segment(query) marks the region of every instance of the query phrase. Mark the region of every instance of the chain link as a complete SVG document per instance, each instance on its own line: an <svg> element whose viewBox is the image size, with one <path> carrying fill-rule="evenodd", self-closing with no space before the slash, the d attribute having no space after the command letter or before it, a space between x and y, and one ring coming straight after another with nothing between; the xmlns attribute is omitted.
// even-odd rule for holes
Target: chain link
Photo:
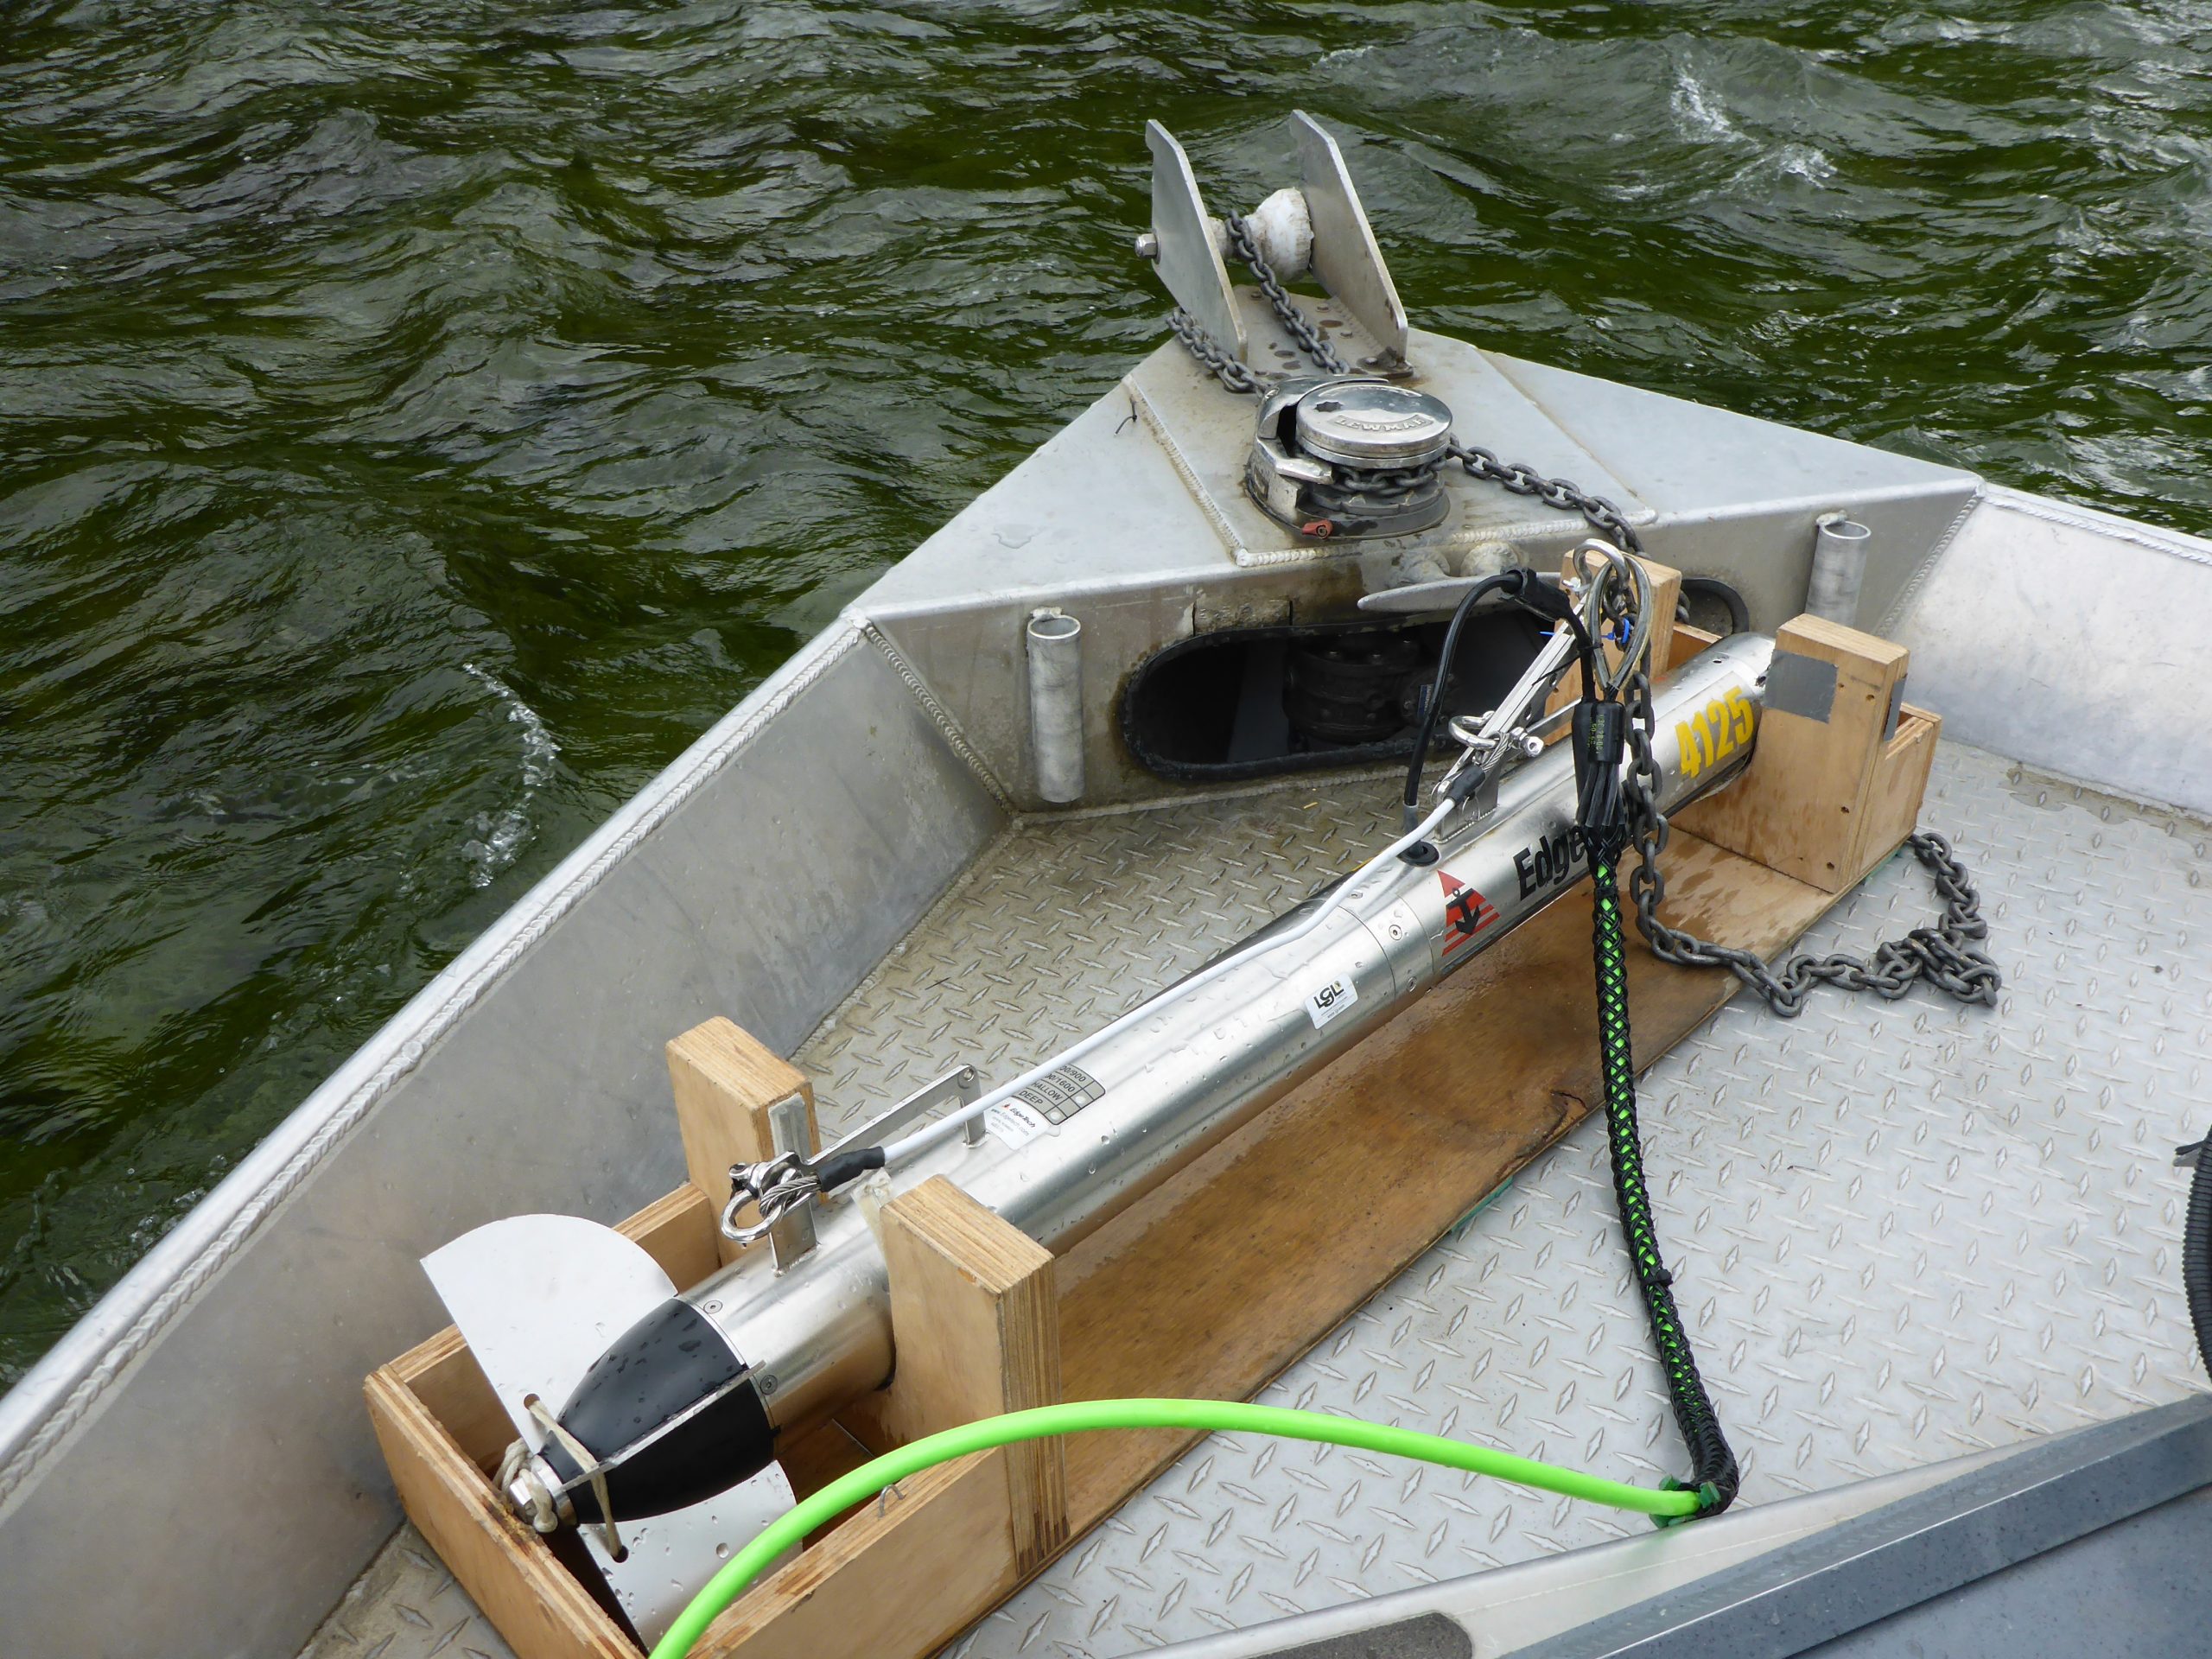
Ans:
<svg viewBox="0 0 2212 1659"><path fill-rule="evenodd" d="M1201 365L1219 378L1230 391L1241 395L1257 394L1269 384L1222 347L1188 311L1178 306L1169 315L1170 327Z"/></svg>
<svg viewBox="0 0 2212 1659"><path fill-rule="evenodd" d="M1249 266L1284 330L1324 372L1342 374L1352 372L1316 326L1300 310L1260 252L1243 217L1232 213L1224 221L1230 251ZM1258 394L1271 386L1276 378L1254 371L1221 346L1187 310L1179 307L1169 315L1170 327L1199 363L1233 392L1242 395Z"/></svg>
<svg viewBox="0 0 2212 1659"><path fill-rule="evenodd" d="M1454 442L1446 451L1473 477L1493 483L1512 493L1533 498L1555 511L1578 512L1599 535L1628 553L1640 553L1643 549L1639 537L1622 509L1604 498L1586 493L1567 479L1546 478L1525 464L1503 462L1495 453L1478 445L1464 445Z"/></svg>
<svg viewBox="0 0 2212 1659"><path fill-rule="evenodd" d="M1230 249L1248 265L1285 330L1318 365L1328 372L1344 374L1351 372L1325 338L1295 304L1260 251L1245 219L1231 213L1224 221Z"/></svg>
<svg viewBox="0 0 2212 1659"><path fill-rule="evenodd" d="M1936 926L1916 928L1900 939L1884 942L1866 959L1842 953L1790 957L1777 972L1755 953L1698 938L1662 922L1656 912L1666 894L1660 861L1669 838L1669 826L1656 804L1660 777L1651 738L1656 724L1648 674L1640 671L1630 679L1629 736L1632 754L1627 788L1630 833L1639 857L1629 883L1640 930L1656 956L1676 964L1727 968L1784 1018L1796 1017L1815 985L1832 984L1895 1001L1923 979L1959 1001L1995 1007L2002 975L1991 958L1971 944L1988 936L1969 874L1941 835L1917 831L1905 843L1932 875L1945 907Z"/></svg>
<svg viewBox="0 0 2212 1659"><path fill-rule="evenodd" d="M1322 509L1356 515L1363 512L1387 512L1408 499L1434 489L1441 460L1423 467L1400 468L1359 468L1338 466L1338 485L1308 484L1305 487L1306 497Z"/></svg>

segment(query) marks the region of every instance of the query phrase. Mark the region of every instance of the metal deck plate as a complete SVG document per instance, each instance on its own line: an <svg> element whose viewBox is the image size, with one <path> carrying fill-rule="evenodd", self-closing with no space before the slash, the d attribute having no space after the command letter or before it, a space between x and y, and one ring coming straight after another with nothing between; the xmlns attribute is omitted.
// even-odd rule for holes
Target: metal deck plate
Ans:
<svg viewBox="0 0 2212 1659"><path fill-rule="evenodd" d="M1739 1001L1658 1063L1642 1090L1661 1232L1715 1401L1745 1465L1745 1503L1827 1487L2117 1415L2201 1387L2175 1262L2187 1184L2171 1148L2201 1134L2212 1094L2212 829L2047 780L1976 751L1942 747L1923 822L1951 836L1979 880L2008 988L1999 1010L1961 1009L1921 991L1897 1005L1825 993L1794 1023ZM804 1047L827 1135L964 1058L998 1077L1096 1025L1310 891L1394 822L1387 782L1336 780L1155 810L1027 822L1010 830ZM1491 1483L1347 1453L1220 1435L1208 1440L950 1649L965 1659L1031 1654L1098 1659L1620 1535L1643 1523ZM1474 1438L1632 1480L1684 1469L1618 1245L1602 1135L1589 1122L1325 1339L1262 1397ZM403 1533L308 1650L317 1656L503 1651L411 1533ZM1858 950L1921 923L1936 903L1916 864L1894 859L1812 931L1811 944Z"/></svg>
<svg viewBox="0 0 2212 1659"><path fill-rule="evenodd" d="M303 1649L301 1659L512 1659L512 1652L416 1529L408 1523L385 1546Z"/></svg>
<svg viewBox="0 0 2212 1659"><path fill-rule="evenodd" d="M1304 898L1398 832L1395 798L1399 779L1320 779L1288 790L1233 792L1144 811L1116 810L1021 820L982 855L949 893L793 1058L815 1081L818 1120L824 1140L842 1134L962 1060L975 1064L988 1082L1007 1077L1102 1026Z"/></svg>

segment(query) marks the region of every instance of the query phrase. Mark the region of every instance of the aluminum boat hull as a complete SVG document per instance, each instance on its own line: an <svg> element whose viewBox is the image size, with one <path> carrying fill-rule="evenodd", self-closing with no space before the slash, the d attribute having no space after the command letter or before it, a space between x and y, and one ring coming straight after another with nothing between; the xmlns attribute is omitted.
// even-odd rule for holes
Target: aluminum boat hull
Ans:
<svg viewBox="0 0 2212 1659"><path fill-rule="evenodd" d="M1207 435L1249 419L1166 346L871 588L545 877L282 1123L0 1402L0 1592L11 1645L27 1652L207 1656L295 1652L392 1533L400 1516L359 1402L362 1375L444 1324L416 1258L480 1222L533 1209L617 1218L668 1187L681 1166L661 1050L671 1033L722 1014L791 1052L881 964L998 837L1056 823L1031 777L1021 677L1022 620L1044 604L1084 618L1086 809L1133 810L1186 797L1135 767L1114 736L1112 696L1133 665L1168 642L1238 620L1343 616L1368 584L1410 578L1388 549L1300 548L1219 507ZM1876 543L1859 620L1911 648L1913 698L1945 716L1946 739L2131 798L2212 812L2191 654L2164 648L2174 620L2212 607L2212 543L1987 485L1970 474L1522 361L1416 330L1410 355L1459 412L1463 435L1608 493L1630 511L1655 557L1738 583L1764 629L1800 607L1815 518L1840 509L1872 527ZM1461 503L1452 557L1552 560L1580 534L1576 521L1503 496ZM2005 1420L2031 1434L2044 1421L2024 1408ZM129 1563L131 1593L109 1589L118 1563Z"/></svg>

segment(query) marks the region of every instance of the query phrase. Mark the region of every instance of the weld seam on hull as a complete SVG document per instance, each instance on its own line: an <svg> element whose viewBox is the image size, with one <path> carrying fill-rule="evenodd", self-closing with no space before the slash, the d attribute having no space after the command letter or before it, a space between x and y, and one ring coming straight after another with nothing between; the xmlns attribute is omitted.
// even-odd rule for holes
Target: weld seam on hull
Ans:
<svg viewBox="0 0 2212 1659"><path fill-rule="evenodd" d="M1441 551L1448 555L1489 550L1502 543L1544 543L1558 540L1573 541L1592 532L1579 516L1549 520L1518 520L1454 530ZM1234 550L1235 562L1243 569L1308 565L1326 560L1355 556L1363 551L1361 542L1349 539L1316 542L1313 544L1258 551L1241 545ZM1623 513L1629 524L1640 530L1658 524L1659 514L1647 507Z"/></svg>
<svg viewBox="0 0 2212 1659"><path fill-rule="evenodd" d="M857 619L858 631L874 644L905 684L954 753L968 766L995 804L1011 817L1018 811L1012 798L995 776L948 710L881 627L871 619Z"/></svg>
<svg viewBox="0 0 2212 1659"><path fill-rule="evenodd" d="M1893 638L1921 591L1977 508L1992 499L1984 485L1978 480L1952 518L1934 542L1927 555L1920 560L1873 632L1884 638Z"/></svg>
<svg viewBox="0 0 2212 1659"><path fill-rule="evenodd" d="M2034 518L2121 541L2202 566L2212 566L2212 543L2183 531L2145 524L2069 502L2001 486L1988 493L1992 505Z"/></svg>

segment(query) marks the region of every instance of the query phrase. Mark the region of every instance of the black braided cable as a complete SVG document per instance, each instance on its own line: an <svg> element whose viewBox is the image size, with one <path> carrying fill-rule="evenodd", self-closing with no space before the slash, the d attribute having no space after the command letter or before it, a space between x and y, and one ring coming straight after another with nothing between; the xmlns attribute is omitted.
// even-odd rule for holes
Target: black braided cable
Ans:
<svg viewBox="0 0 2212 1659"><path fill-rule="evenodd" d="M1740 1484L1738 1466L1697 1367L1689 1338L1671 1293L1672 1279L1663 1263L1643 1173L1629 1009L1626 954L1615 863L1621 849L1616 836L1604 836L1589 847L1593 898L1593 938L1603 1084L1612 1177L1624 1236L1666 1381L1673 1414L1693 1460L1688 1486L1701 1495L1700 1516L1719 1513L1733 1503Z"/></svg>
<svg viewBox="0 0 2212 1659"><path fill-rule="evenodd" d="M2212 1374L2212 1136L2195 1147L2196 1160L2186 1213L2181 1267L2189 1313L2202 1361Z"/></svg>

